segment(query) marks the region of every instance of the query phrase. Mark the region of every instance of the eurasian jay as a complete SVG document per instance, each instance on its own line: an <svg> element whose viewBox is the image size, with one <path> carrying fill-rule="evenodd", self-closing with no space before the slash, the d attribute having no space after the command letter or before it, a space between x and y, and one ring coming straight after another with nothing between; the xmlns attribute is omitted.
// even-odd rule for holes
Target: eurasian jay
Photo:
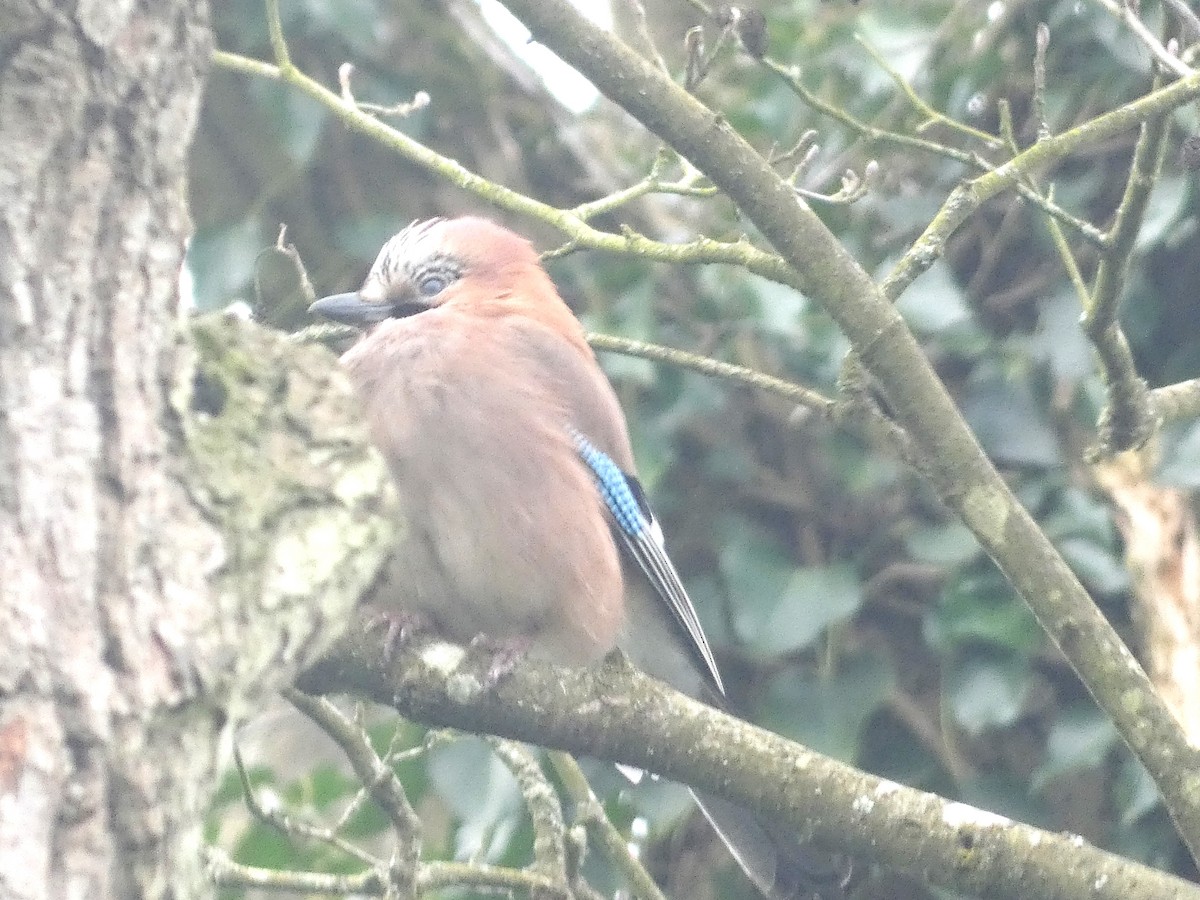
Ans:
<svg viewBox="0 0 1200 900"><path fill-rule="evenodd" d="M392 470L407 528L375 602L462 644L483 636L491 643L560 664L588 665L619 646L638 667L694 697L725 693L714 657L636 477L628 430L616 397L573 316L525 239L485 219L468 217L414 223L386 242L360 290L318 300L311 311L367 331L341 358L358 390L373 439ZM779 860L778 844L742 809L715 797L696 798L753 882L769 896L796 896L802 880L826 880L830 869L800 848L805 860Z"/></svg>

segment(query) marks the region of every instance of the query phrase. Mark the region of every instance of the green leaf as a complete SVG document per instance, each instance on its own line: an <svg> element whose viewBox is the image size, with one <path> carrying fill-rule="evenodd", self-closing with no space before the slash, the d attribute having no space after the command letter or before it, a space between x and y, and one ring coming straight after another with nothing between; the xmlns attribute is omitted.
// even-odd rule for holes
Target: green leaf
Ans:
<svg viewBox="0 0 1200 900"><path fill-rule="evenodd" d="M1031 653L1043 644L1043 631L1030 611L999 572L988 563L983 571L967 572L956 577L945 586L936 607L927 616L925 626L926 641L949 657L964 643L982 642L1014 652Z"/></svg>
<svg viewBox="0 0 1200 900"><path fill-rule="evenodd" d="M1150 196L1141 227L1138 231L1135 246L1137 250L1146 250L1151 244L1172 239L1171 231L1186 217L1188 208L1193 202L1190 187L1190 178L1179 175L1164 175L1158 179Z"/></svg>
<svg viewBox="0 0 1200 900"><path fill-rule="evenodd" d="M1080 379L1092 374L1094 367L1093 348L1087 340L1079 323L1080 313L1078 296L1067 285L1048 300L1039 308L1036 332L1029 336L1020 335L1011 339L1014 349L1048 365L1056 377L1063 379Z"/></svg>
<svg viewBox="0 0 1200 900"><path fill-rule="evenodd" d="M349 776L342 769L330 763L322 763L312 770L307 779L309 783L306 792L310 802L314 808L321 811L325 810L338 801L353 795L361 785L357 779Z"/></svg>
<svg viewBox="0 0 1200 900"><path fill-rule="evenodd" d="M187 269L192 277L192 295L196 308L201 311L211 311L221 308L238 299L248 299L256 261L263 244L257 221L252 218L231 223L223 223L198 230L189 242L185 262Z"/></svg>
<svg viewBox="0 0 1200 900"><path fill-rule="evenodd" d="M789 668L771 682L757 720L765 727L823 753L842 760L856 759L864 725L885 702L893 690L895 675L890 659L884 654L864 654L841 659L835 672L821 675L799 675Z"/></svg>
<svg viewBox="0 0 1200 900"><path fill-rule="evenodd" d="M1190 489L1200 486L1200 424L1193 424L1185 429L1181 435L1172 434L1172 439L1167 440L1164 461L1156 475L1156 481L1164 485Z"/></svg>
<svg viewBox="0 0 1200 900"><path fill-rule="evenodd" d="M794 569L781 594L760 627L756 639L750 644L763 654L782 654L807 647L814 642L829 625L853 616L862 604L861 584L854 570L845 564L822 567L806 567Z"/></svg>
<svg viewBox="0 0 1200 900"><path fill-rule="evenodd" d="M989 771L963 781L958 788L957 797L963 802L978 808L994 812L1037 827L1054 828L1056 823L1054 815L1035 797L1031 797L1023 780L1007 772L999 771Z"/></svg>
<svg viewBox="0 0 1200 900"><path fill-rule="evenodd" d="M758 328L767 333L786 336L798 336L801 318L810 305L808 299L792 287L757 276L743 277L748 286L753 289L756 300L756 313L755 318Z"/></svg>
<svg viewBox="0 0 1200 900"><path fill-rule="evenodd" d="M290 838L274 828L256 822L241 835L233 854L234 860L243 864L266 868L283 870L298 867L300 861L297 851Z"/></svg>
<svg viewBox="0 0 1200 900"><path fill-rule="evenodd" d="M1130 576L1121 559L1116 556L1115 550L1084 538L1070 538L1056 543L1058 548L1073 571L1093 592L1104 595L1114 595L1128 591L1131 585Z"/></svg>
<svg viewBox="0 0 1200 900"><path fill-rule="evenodd" d="M312 22L312 31L325 30L339 35L351 49L364 56L376 53L380 20L379 4L374 0L307 0L304 7Z"/></svg>
<svg viewBox="0 0 1200 900"><path fill-rule="evenodd" d="M430 749L428 771L432 783L461 822L456 838L456 859L475 858L494 863L505 853L509 841L521 824L524 807L516 781L506 767L497 760L484 741L468 737L445 744L439 744Z"/></svg>
<svg viewBox="0 0 1200 900"><path fill-rule="evenodd" d="M318 102L288 85L263 79L251 79L246 88L255 101L263 121L277 136L290 157L296 164L304 164L310 160L315 150L329 112Z"/></svg>
<svg viewBox="0 0 1200 900"><path fill-rule="evenodd" d="M1052 468L1061 464L1061 457L1056 436L1047 423L1045 414L1036 402L1026 379L1016 379L1007 374L991 373L972 387L971 393L963 404L963 413L989 455L1007 464Z"/></svg>
<svg viewBox="0 0 1200 900"><path fill-rule="evenodd" d="M374 260L382 245L404 227L406 223L399 217L389 214L365 214L350 220L344 220L336 224L333 230L334 243L340 249L361 260Z"/></svg>
<svg viewBox="0 0 1200 900"><path fill-rule="evenodd" d="M948 568L958 567L978 557L981 552L978 541L970 530L960 521L956 519L942 525L915 529L909 536L906 543L909 551L917 560Z"/></svg>
<svg viewBox="0 0 1200 900"><path fill-rule="evenodd" d="M895 304L915 333L932 334L969 323L973 317L961 289L947 265L939 259L921 279L918 286L905 292Z"/></svg>
<svg viewBox="0 0 1200 900"><path fill-rule="evenodd" d="M733 537L725 543L720 554L720 569L730 590L737 613L737 630L750 650L765 656L783 654L809 646L830 623L852 616L862 603L861 584L849 566L797 567L775 540L765 532L740 524Z"/></svg>
<svg viewBox="0 0 1200 900"><path fill-rule="evenodd" d="M347 838L353 840L359 840L376 837L391 828L391 820L380 807L374 801L361 804L345 825L343 829L343 835ZM361 783L356 783L356 788L361 788Z"/></svg>
<svg viewBox="0 0 1200 900"><path fill-rule="evenodd" d="M1084 490L1071 486L1054 492L1053 508L1042 522L1043 528L1050 537L1055 540L1073 537L1085 538L1102 545L1116 548L1116 538L1110 505Z"/></svg>
<svg viewBox="0 0 1200 900"><path fill-rule="evenodd" d="M965 657L949 668L945 675L948 703L956 721L969 734L978 735L986 730L1010 725L1021 715L1032 681L1032 673L1026 658L1011 655L1002 655Z"/></svg>
<svg viewBox="0 0 1200 900"><path fill-rule="evenodd" d="M1122 826L1130 827L1143 817L1162 806L1162 797L1153 779L1142 764L1130 754L1123 752L1122 759L1114 786L1114 803L1119 812L1119 821Z"/></svg>
<svg viewBox="0 0 1200 900"><path fill-rule="evenodd" d="M1047 739L1045 761L1033 774L1031 781L1035 790L1043 790L1050 781L1064 774L1084 769L1093 769L1101 765L1118 741L1118 735L1111 721L1098 707L1090 703L1081 703L1064 710L1052 726Z"/></svg>

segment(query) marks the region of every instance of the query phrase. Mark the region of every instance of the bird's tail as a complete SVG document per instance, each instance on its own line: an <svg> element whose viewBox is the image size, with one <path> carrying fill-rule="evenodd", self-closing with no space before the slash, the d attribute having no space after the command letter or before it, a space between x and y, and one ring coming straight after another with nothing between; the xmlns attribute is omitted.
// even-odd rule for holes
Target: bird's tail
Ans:
<svg viewBox="0 0 1200 900"><path fill-rule="evenodd" d="M693 790L693 796L702 811L751 882L770 900L841 900L845 897L851 873L851 860L846 856L829 852L801 842L789 829L765 822L745 808L711 794L703 794Z"/></svg>

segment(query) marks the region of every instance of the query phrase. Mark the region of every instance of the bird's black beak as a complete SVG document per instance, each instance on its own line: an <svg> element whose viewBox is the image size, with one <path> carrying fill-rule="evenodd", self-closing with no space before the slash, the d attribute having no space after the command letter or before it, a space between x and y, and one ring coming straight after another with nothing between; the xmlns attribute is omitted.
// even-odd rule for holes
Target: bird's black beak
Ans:
<svg viewBox="0 0 1200 900"><path fill-rule="evenodd" d="M340 323L361 328L365 328L383 321L392 315L391 305L367 301L357 292L333 295L319 299L309 306L309 312Z"/></svg>

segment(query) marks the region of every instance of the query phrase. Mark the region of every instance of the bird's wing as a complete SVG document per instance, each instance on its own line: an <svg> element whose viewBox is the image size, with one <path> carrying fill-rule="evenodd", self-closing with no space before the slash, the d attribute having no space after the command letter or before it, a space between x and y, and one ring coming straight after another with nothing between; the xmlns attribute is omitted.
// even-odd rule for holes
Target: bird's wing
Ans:
<svg viewBox="0 0 1200 900"><path fill-rule="evenodd" d="M724 687L709 644L692 603L673 564L666 552L661 528L653 516L643 489L635 477L624 471L606 454L598 448L582 433L573 430L572 437L579 456L591 472L615 533L621 544L645 575L657 595L662 599L687 638L690 651L722 695Z"/></svg>
<svg viewBox="0 0 1200 900"><path fill-rule="evenodd" d="M634 463L625 421L615 394L593 357L553 331L537 323L524 323L511 332L514 354L529 361L535 380L551 392L561 405L577 453L591 472L617 543L624 554L642 570L653 593L668 610L691 668L719 695L725 691L708 642L692 604L665 549L661 530L652 514L643 491L633 472ZM653 669L647 660L640 662Z"/></svg>

